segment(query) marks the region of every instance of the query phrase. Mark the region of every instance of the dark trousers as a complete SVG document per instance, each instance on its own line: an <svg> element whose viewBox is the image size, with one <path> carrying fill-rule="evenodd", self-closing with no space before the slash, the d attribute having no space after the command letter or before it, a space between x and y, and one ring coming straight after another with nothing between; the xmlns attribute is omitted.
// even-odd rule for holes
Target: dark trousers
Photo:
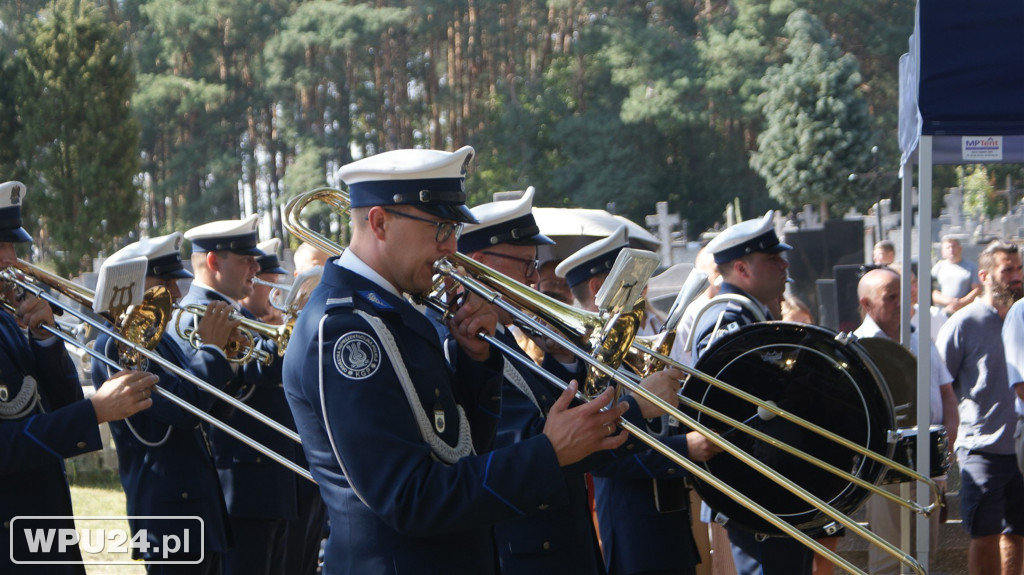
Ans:
<svg viewBox="0 0 1024 575"><path fill-rule="evenodd" d="M206 552L204 559L201 563L188 565L178 565L146 564L147 575L222 575L223 571L223 557L221 553L217 552Z"/></svg>
<svg viewBox="0 0 1024 575"><path fill-rule="evenodd" d="M319 560L319 552L324 533L324 524L326 520L326 509L316 485L303 480L299 485L297 502L299 518L288 522L286 538L285 563L285 572L289 575L315 575Z"/></svg>
<svg viewBox="0 0 1024 575"><path fill-rule="evenodd" d="M287 521L280 519L248 519L230 518L235 547L224 554L224 575L276 575L284 573L284 563Z"/></svg>
<svg viewBox="0 0 1024 575"><path fill-rule="evenodd" d="M733 557L738 575L810 575L812 571L813 551L793 538L785 537L771 537L759 542L755 535L735 528L730 528L726 525L731 545Z"/></svg>

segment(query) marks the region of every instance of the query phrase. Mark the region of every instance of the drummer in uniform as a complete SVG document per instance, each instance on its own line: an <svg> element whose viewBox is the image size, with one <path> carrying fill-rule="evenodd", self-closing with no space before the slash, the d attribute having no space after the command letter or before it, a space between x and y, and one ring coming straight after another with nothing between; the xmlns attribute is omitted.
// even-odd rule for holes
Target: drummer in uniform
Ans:
<svg viewBox="0 0 1024 575"><path fill-rule="evenodd" d="M498 316L480 297L469 295L447 323L458 347L449 364L435 326L403 296L431 292L434 261L454 253L463 224L477 222L465 206L464 177L474 149L465 147L453 153L433 150L394 150L344 165L339 176L350 187L352 242L342 255L327 261L322 279L299 318L285 357L285 388L313 474L329 510L330 528L323 571L346 574L383 573L495 573L496 561L492 525L567 505L570 494L562 470L595 451L617 447L625 441L613 425L626 406L600 410L613 399L610 392L583 406L570 407L574 386L560 396L550 410L542 433L504 447L492 448L500 410L503 356L475 335L481 331L492 333Z"/></svg>
<svg viewBox="0 0 1024 575"><path fill-rule="evenodd" d="M779 240L774 228L774 211L769 211L762 218L744 221L726 229L708 243L707 250L712 253L722 277L718 295L734 296L729 300L712 300L699 314L694 330L692 357L698 360L713 340L749 324L774 319L769 306L783 295L788 277L789 264L783 254L792 247ZM798 575L811 573L814 553L803 544L789 537L769 537L762 540L755 534L738 528L727 522L725 526L729 536L734 561L739 575Z"/></svg>
<svg viewBox="0 0 1024 575"><path fill-rule="evenodd" d="M614 461L593 470L594 497L605 565L609 574L632 575L647 573L690 575L701 560L692 536L685 469L651 448L644 447L617 457ZM588 311L598 312L595 296L604 284L620 252L629 245L628 227L622 225L614 233L575 252L558 265L556 275L565 278L579 306ZM678 433L678 428L670 426L668 417L657 411L643 413L644 419L635 423L676 452L694 461L705 461L721 450L698 432ZM659 386L650 388L668 402L675 403L682 371L671 367L654 375L669 376L667 389Z"/></svg>
<svg viewBox="0 0 1024 575"><path fill-rule="evenodd" d="M133 534L145 533L151 549L159 548L164 535L179 535L181 530L161 517L184 516L201 516L204 526L204 545L202 556L196 548L193 556L178 554L174 560L198 562L186 565L146 563L147 573L179 573L216 574L221 572L222 555L231 544L226 510L212 456L198 418L159 394L153 397L154 408L109 426L117 449L119 473L126 497L126 509ZM223 388L235 375L222 350L238 323L226 314L209 313L199 321L199 332L206 345L190 359L175 342L163 336L154 351L165 360L217 388ZM145 286L147 290L158 287L166 289L174 302L182 297L177 281L194 277L183 265L180 254L183 234L176 232L164 236L143 239L124 247L105 260L104 267L139 257L147 258ZM158 375L160 387L205 412L214 402L214 396L151 361L148 368ZM117 341L101 333L94 346L107 357L119 363L120 351ZM94 362L92 370L93 385L100 391L109 372L104 363ZM141 552L133 545L133 559L161 560L160 551Z"/></svg>

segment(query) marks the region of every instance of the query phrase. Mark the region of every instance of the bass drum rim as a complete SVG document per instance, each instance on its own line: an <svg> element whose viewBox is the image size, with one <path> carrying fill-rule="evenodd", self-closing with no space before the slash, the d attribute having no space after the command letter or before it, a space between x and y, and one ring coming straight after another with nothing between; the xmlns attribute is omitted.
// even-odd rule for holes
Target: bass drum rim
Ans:
<svg viewBox="0 0 1024 575"><path fill-rule="evenodd" d="M817 326L787 322L753 323L720 337L702 355L695 368L767 401L771 400L782 408L889 458L894 447L888 437L896 425L892 399L881 373L863 346L828 329ZM756 406L692 377L680 391L685 396L745 423L873 484L878 484L887 466L859 455L777 416L759 417ZM800 460L702 413L692 412L692 416L753 456L848 516L866 501L870 491ZM832 532L833 519L730 455L722 453L700 464L707 472L743 493L804 533L818 538ZM716 518L742 530L768 536L785 535L782 531L697 477L693 478L696 491L714 511Z"/></svg>

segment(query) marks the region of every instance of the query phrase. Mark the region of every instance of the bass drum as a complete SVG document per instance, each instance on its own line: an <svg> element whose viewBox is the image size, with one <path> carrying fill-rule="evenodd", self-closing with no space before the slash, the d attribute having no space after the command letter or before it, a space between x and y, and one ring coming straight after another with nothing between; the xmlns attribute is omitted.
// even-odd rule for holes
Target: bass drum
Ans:
<svg viewBox="0 0 1024 575"><path fill-rule="evenodd" d="M695 365L697 369L851 441L890 458L893 451L887 437L895 422L892 400L884 381L865 351L855 341L838 341L836 332L811 325L782 322L750 324L715 341ZM762 411L765 417L759 416L757 406L692 377L683 387L682 394L873 484L881 478L887 466L856 453L812 431ZM852 514L871 492L707 415L694 413L694 417L764 464L846 515ZM732 456L723 452L702 464L709 473L728 484L812 538L831 533L833 519ZM783 532L704 481L694 477L697 492L714 511L716 520L757 534L782 536Z"/></svg>

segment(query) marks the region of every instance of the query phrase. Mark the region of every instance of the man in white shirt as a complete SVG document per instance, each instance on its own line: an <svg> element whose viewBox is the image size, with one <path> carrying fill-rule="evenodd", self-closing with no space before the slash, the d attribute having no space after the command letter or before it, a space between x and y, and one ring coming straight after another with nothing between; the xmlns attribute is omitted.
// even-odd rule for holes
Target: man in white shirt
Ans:
<svg viewBox="0 0 1024 575"><path fill-rule="evenodd" d="M863 322L854 333L858 338L881 338L895 341L899 339L901 303L899 274L889 268L879 268L867 272L858 283L858 297L864 316ZM933 348L930 391L931 405L931 424L945 424L950 437L949 446L953 445L959 418L957 414L957 400L952 388L952 378L937 352ZM900 506L877 495L869 499L867 511L871 529L885 540L898 545L900 540L899 520ZM892 557L873 545L869 550L869 568L872 575L899 575L901 565ZM930 549L937 547L938 513L931 515L932 524ZM913 331L911 335L910 350L916 354L919 342L917 332ZM886 489L898 495L899 485L887 485ZM917 541L913 534L910 541Z"/></svg>

